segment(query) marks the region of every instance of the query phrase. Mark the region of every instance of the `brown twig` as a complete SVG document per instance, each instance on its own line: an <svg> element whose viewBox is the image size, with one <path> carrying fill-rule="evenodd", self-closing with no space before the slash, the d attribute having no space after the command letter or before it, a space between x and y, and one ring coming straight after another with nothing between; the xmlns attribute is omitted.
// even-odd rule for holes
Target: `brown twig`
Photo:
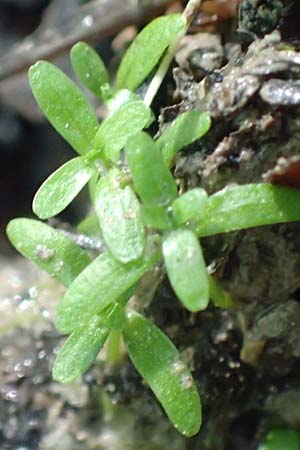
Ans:
<svg viewBox="0 0 300 450"><path fill-rule="evenodd" d="M140 22L147 19L152 16L160 13L166 6L175 0L111 0L107 1L101 0L95 0L77 9L56 29L43 26L43 22L38 30L24 40L21 44L14 48L7 54L0 58L0 81L27 70L34 62L40 59L53 59L68 50L79 40L91 41L109 36L119 31L128 25Z"/></svg>

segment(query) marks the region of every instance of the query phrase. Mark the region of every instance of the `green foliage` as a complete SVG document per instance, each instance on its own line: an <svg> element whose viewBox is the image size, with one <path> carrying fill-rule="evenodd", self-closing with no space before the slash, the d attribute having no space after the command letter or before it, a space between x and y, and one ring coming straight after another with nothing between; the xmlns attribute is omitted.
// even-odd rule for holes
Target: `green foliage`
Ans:
<svg viewBox="0 0 300 450"><path fill-rule="evenodd" d="M69 337L61 349L55 362L53 369L53 377L54 379L63 383L68 383L73 381L81 375L85 373L92 363L103 346L109 334L109 329L105 324L105 317L95 315L83 326L75 330Z"/></svg>
<svg viewBox="0 0 300 450"><path fill-rule="evenodd" d="M169 213L172 214L174 219L179 226L191 220L201 220L207 207L208 200L208 196L205 190L200 188L195 188L188 191L179 197L173 202L171 207Z"/></svg>
<svg viewBox="0 0 300 450"><path fill-rule="evenodd" d="M112 96L112 94L109 82L109 77L105 66L102 60L95 50L85 43L83 42L78 42L71 50L70 56L73 69L82 83L86 87L97 96L104 101L109 100Z"/></svg>
<svg viewBox="0 0 300 450"><path fill-rule="evenodd" d="M80 154L85 154L90 150L93 139L99 126L97 118L92 108L76 84L72 81L62 72L51 63L44 61L39 61L29 69L29 80L32 91L41 109L49 121L62 137Z"/></svg>
<svg viewBox="0 0 300 450"><path fill-rule="evenodd" d="M143 132L136 135L129 140L126 146L126 157L135 189L144 204L148 205L167 206L177 197L177 187L171 173L163 161L161 153L153 140L145 133Z"/></svg>
<svg viewBox="0 0 300 450"><path fill-rule="evenodd" d="M177 182L169 168L179 150L199 139L208 131L211 121L207 113L199 111L186 112L173 121L156 140L142 130L149 126L154 117L150 108L132 91L144 81L159 61L168 47L174 44L186 26L186 19L179 14L156 19L142 30L125 55L117 74L117 89L113 90L109 85L108 75L101 59L91 47L84 43L75 44L71 52L72 65L81 82L107 104L107 117L100 125L94 112L77 85L52 64L41 60L30 69L29 78L33 93L42 111L57 130L81 156L66 163L49 177L37 192L33 202L33 210L42 219L50 218L65 209L88 182L92 206L91 214L78 225L78 231L97 238L102 237L107 250L92 259L86 252L60 232L38 221L26 219L15 219L8 224L7 233L13 245L26 257L68 287L58 307L56 326L63 333L70 334L58 356L53 371L54 378L62 382L71 382L87 370L104 344L108 339L108 359L117 360L119 343L122 335L134 365L147 382L177 429L188 437L198 432L201 422L201 406L196 386L186 366L181 362L179 353L163 332L145 318L128 308L127 304L144 274L156 265L160 267L163 263L176 295L187 309L194 312L206 308L210 298L217 307L232 308L236 303L208 272L198 238L261 225L300 220L300 191L264 184L252 184L228 188L209 196L202 188L195 188L179 195ZM273 446L261 450L278 450Z"/></svg>
<svg viewBox="0 0 300 450"><path fill-rule="evenodd" d="M89 215L78 224L76 228L78 233L87 235L88 236L92 236L96 237L100 235L99 224L96 214L93 214Z"/></svg>
<svg viewBox="0 0 300 450"><path fill-rule="evenodd" d="M130 90L136 89L145 79L156 65L166 49L170 44L176 35L184 29L187 20L180 14L175 14L155 19L142 30L138 35L127 51L119 67L117 74L117 89L126 88Z"/></svg>
<svg viewBox="0 0 300 450"><path fill-rule="evenodd" d="M164 131L157 140L157 144L162 154L163 158L167 164L170 164L178 151L184 147L189 145L207 133L211 125L211 121L210 116L206 113L200 113L196 111L188 111L178 116Z"/></svg>
<svg viewBox="0 0 300 450"><path fill-rule="evenodd" d="M141 259L130 264L123 264L117 260L108 252L100 255L85 269L79 275L69 287L58 306L56 327L63 333L70 333L75 329L84 325L95 313L99 313L102 310L110 303L115 301L128 289L139 280L142 276L153 264L159 260L160 253L155 242L149 242L149 248L146 249L145 254Z"/></svg>
<svg viewBox="0 0 300 450"><path fill-rule="evenodd" d="M282 429L274 429L268 433L263 443L260 445L258 450L300 450L300 432L296 430Z"/></svg>
<svg viewBox="0 0 300 450"><path fill-rule="evenodd" d="M250 184L248 185L230 187L216 193L209 198L205 213L199 222L197 229L198 236L206 236L238 230L258 226L285 222L300 221L300 191L272 185L268 184Z"/></svg>
<svg viewBox="0 0 300 450"><path fill-rule="evenodd" d="M58 231L47 225L32 219L19 218L10 221L7 227L7 234L11 242L18 251L63 284L67 286L74 280L91 261L89 256L76 244Z"/></svg>
<svg viewBox="0 0 300 450"><path fill-rule="evenodd" d="M133 136L149 124L151 115L151 110L140 100L125 103L112 115L103 121L95 137L94 144L95 149L101 152L105 158L116 163L119 158L119 152L125 145L129 137Z"/></svg>
<svg viewBox="0 0 300 450"><path fill-rule="evenodd" d="M167 272L169 278L172 286L176 294L188 310L193 311L203 310L207 307L209 300L209 287L208 276L205 263L200 245L196 235L192 230L180 229L170 233L163 241L163 254Z"/></svg>
<svg viewBox="0 0 300 450"><path fill-rule="evenodd" d="M229 294L228 292L224 291L220 285L213 276L209 275L208 277L209 285L209 294L210 298L216 307L227 308L229 309L234 307L235 303L233 299Z"/></svg>
<svg viewBox="0 0 300 450"><path fill-rule="evenodd" d="M192 436L198 432L201 424L201 405L197 389L194 381L188 369L181 360L178 351L165 334L158 328L146 319L135 312L131 311L128 314L128 321L123 331L124 339L129 354L135 366L152 390L161 403L171 421L180 432L187 436Z"/></svg>
<svg viewBox="0 0 300 450"><path fill-rule="evenodd" d="M125 263L139 259L142 255L145 243L145 230L141 215L141 208L134 192L130 186L121 187L120 183L122 174L116 169L112 169L108 175L100 180L97 187L95 197L95 207L104 239L112 255L118 260Z"/></svg>
<svg viewBox="0 0 300 450"><path fill-rule="evenodd" d="M84 160L80 156L69 161L62 166L47 179L38 190L33 201L33 212L41 219L45 219L57 215L67 207L86 184L87 184L93 173L93 169L85 164Z"/></svg>

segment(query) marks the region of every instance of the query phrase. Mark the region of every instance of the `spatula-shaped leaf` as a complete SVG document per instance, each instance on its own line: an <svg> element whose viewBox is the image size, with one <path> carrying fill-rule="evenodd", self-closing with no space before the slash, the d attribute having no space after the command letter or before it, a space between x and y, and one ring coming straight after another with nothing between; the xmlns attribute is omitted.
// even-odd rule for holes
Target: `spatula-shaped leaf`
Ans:
<svg viewBox="0 0 300 450"><path fill-rule="evenodd" d="M249 184L247 185L230 187L222 190L213 195L209 198L205 216L199 223L197 230L198 236L207 236L247 228L270 224L296 221L300 221L300 190L284 188L268 184Z"/></svg>
<svg viewBox="0 0 300 450"><path fill-rule="evenodd" d="M188 191L184 194L179 197L175 200L170 208L176 222L180 225L190 220L198 220L205 214L205 210L207 206L208 196L205 190L200 188L195 188Z"/></svg>
<svg viewBox="0 0 300 450"><path fill-rule="evenodd" d="M109 85L109 77L105 66L101 58L93 48L84 42L79 42L73 46L71 50L70 55L72 66L76 74L82 83L93 93L104 101L108 100L112 96L111 89Z"/></svg>
<svg viewBox="0 0 300 450"><path fill-rule="evenodd" d="M125 145L129 137L134 135L139 132L149 123L151 115L151 110L140 100L127 103L121 107L113 114L104 121L102 123L95 137L94 144L95 149L103 152L107 158L114 162L118 160L120 151Z"/></svg>
<svg viewBox="0 0 300 450"><path fill-rule="evenodd" d="M138 194L144 203L155 204L159 206L168 206L177 196L177 187L171 173L163 160L159 150L150 136L142 132L130 138L126 146L126 157L132 177L135 189Z"/></svg>
<svg viewBox="0 0 300 450"><path fill-rule="evenodd" d="M105 242L110 251L115 258L123 263L127 263L136 260L142 256L145 243L145 233L141 215L140 205L135 195L130 186L120 187L119 182L120 172L113 168L107 177L103 177L99 182L96 192L95 205L96 214L97 214Z"/></svg>
<svg viewBox="0 0 300 450"><path fill-rule="evenodd" d="M59 352L53 368L53 378L57 381L64 383L70 383L86 372L95 359L97 355L103 346L108 336L110 330L104 323L103 317L96 315L91 318L91 319L86 325L75 330L68 338Z"/></svg>
<svg viewBox="0 0 300 450"><path fill-rule="evenodd" d="M296 430L286 429L274 429L269 432L266 437L263 443L259 446L258 450L300 450L300 432Z"/></svg>
<svg viewBox="0 0 300 450"><path fill-rule="evenodd" d="M18 251L24 256L32 261L56 279L65 285L68 286L91 261L89 257L79 246L56 230L45 224L36 220L21 218L10 221L7 227L7 234L11 242Z"/></svg>
<svg viewBox="0 0 300 450"><path fill-rule="evenodd" d="M163 254L168 276L175 293L188 310L193 311L203 310L207 307L209 300L209 287L208 274L200 245L196 236L193 231L182 229L170 233L163 241Z"/></svg>
<svg viewBox="0 0 300 450"><path fill-rule="evenodd" d="M118 89L125 88L133 90L141 84L158 62L161 57L176 35L183 30L186 22L185 18L179 14L175 14L157 18L148 24L137 36L125 54L118 69L116 84Z"/></svg>
<svg viewBox="0 0 300 450"><path fill-rule="evenodd" d="M75 329L84 325L93 315L98 313L110 303L115 301L128 289L139 280L142 276L160 257L160 252L155 248L150 254L131 264L125 265L114 259L112 255L108 253L103 254L99 256L83 271L80 274L70 286L58 306L57 313L57 328L64 333L70 333Z"/></svg>
<svg viewBox="0 0 300 450"><path fill-rule="evenodd" d="M53 126L70 145L80 154L86 153L89 149L99 126L96 116L92 108L77 85L60 70L50 63L45 61L39 61L29 69L29 80L32 91L41 109L49 121Z"/></svg>
<svg viewBox="0 0 300 450"><path fill-rule="evenodd" d="M136 368L149 385L161 404L169 418L179 432L187 436L193 436L198 432L201 424L201 405L199 395L194 381L188 369L180 359L180 355L175 347L166 335L157 327L140 315L134 312L130 312L128 316L128 321L123 330L124 340L130 356Z"/></svg>
<svg viewBox="0 0 300 450"><path fill-rule="evenodd" d="M33 202L33 210L38 217L42 219L46 219L54 216L58 214L66 208L88 182L94 172L93 168L86 165L82 158L78 157L67 162L57 170L44 182L35 195Z"/></svg>
<svg viewBox="0 0 300 450"><path fill-rule="evenodd" d="M235 304L233 299L228 292L223 289L213 276L209 275L209 296L210 298L213 302L215 306L223 308L232 308L236 305Z"/></svg>
<svg viewBox="0 0 300 450"><path fill-rule="evenodd" d="M163 132L156 142L162 153L164 159L167 164L170 164L178 151L182 148L192 143L207 133L211 125L211 120L209 114L205 112L195 111L188 111L177 117Z"/></svg>

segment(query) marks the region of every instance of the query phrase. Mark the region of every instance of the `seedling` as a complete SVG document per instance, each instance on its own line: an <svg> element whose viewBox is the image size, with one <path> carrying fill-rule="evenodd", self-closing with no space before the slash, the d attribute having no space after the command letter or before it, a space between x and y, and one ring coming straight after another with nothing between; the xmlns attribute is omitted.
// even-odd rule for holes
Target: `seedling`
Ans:
<svg viewBox="0 0 300 450"><path fill-rule="evenodd" d="M62 166L43 183L33 201L33 210L40 219L47 219L63 211L86 184L90 184L91 201L95 214L80 224L80 229L96 235L101 231L107 250L92 259L88 253L60 232L41 222L29 219L15 219L8 224L7 233L13 245L24 255L65 285L67 289L58 307L56 325L61 332L69 335L56 360L53 371L54 379L65 383L73 381L87 370L109 337L122 335L132 362L155 394L175 427L187 437L197 433L201 424L201 403L195 382L177 350L166 335L153 324L128 306L137 284L148 270L163 260L169 279L178 298L188 310L193 312L205 309L210 299L219 307L234 307L233 300L207 272L199 238L255 226L300 220L300 191L264 184L253 184L228 188L209 197L201 187L191 190L179 196L176 182L170 169L178 151L201 137L209 130L211 121L207 113L199 111L186 112L175 119L156 141L145 130L154 119L150 104L180 36L185 32L188 22L186 13L157 18L143 29L124 56L117 73L116 89L112 88L103 62L94 50L84 43L75 44L71 52L72 64L81 82L104 102L108 110L108 117L99 124L96 115L77 85L52 64L41 60L30 69L29 78L31 87L36 100L50 122L79 155ZM160 65L150 84L144 102L134 91L158 65L160 60Z"/></svg>

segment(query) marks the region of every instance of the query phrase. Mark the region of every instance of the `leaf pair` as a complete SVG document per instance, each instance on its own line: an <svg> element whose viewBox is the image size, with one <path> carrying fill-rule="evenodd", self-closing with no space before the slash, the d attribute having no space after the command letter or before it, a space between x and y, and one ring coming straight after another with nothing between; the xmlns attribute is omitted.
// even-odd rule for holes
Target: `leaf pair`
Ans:
<svg viewBox="0 0 300 450"><path fill-rule="evenodd" d="M174 201L171 208L174 216L180 225L192 219L191 226L195 228L198 236L206 236L258 226L284 222L299 221L300 217L300 191L266 184L251 184L249 185L229 187L207 198L201 189L195 189L188 192ZM170 281L177 296L189 310L194 311L206 308L208 301L208 292L216 306L227 307L233 306L232 300L229 295L224 292L212 277L208 278L200 246L194 232L190 230L179 230L170 233L163 243L163 253L167 271Z"/></svg>
<svg viewBox="0 0 300 450"><path fill-rule="evenodd" d="M97 170L96 166L91 164L88 158L78 157L67 162L50 176L42 185L35 195L33 202L33 210L39 218L44 219L55 216L67 207L89 181L93 175L97 177ZM142 101L135 101L122 107L102 123L93 141L93 148L98 152L99 158L104 157L107 159L117 161L121 149L125 144L128 138L142 129L149 122L151 114L150 109L146 107ZM93 156L95 159L95 151L93 151ZM128 117L131 117L131 121L128 121Z"/></svg>
<svg viewBox="0 0 300 450"><path fill-rule="evenodd" d="M208 130L211 124L209 114L196 111L190 111L182 114L169 125L155 142L145 133L140 133L128 140L126 148L126 157L135 188L143 203L142 212L144 221L147 226L162 229L168 229L186 222L188 215L193 213L187 209L194 208L194 212L197 217L201 216L203 202L206 195L204 190L195 190L182 199L177 199L177 186L168 168L177 152L183 147L189 145L204 135ZM174 211L166 209L174 201Z"/></svg>
<svg viewBox="0 0 300 450"><path fill-rule="evenodd" d="M116 86L116 92L113 94L109 84L109 77L103 61L99 56L90 46L83 42L78 43L71 49L71 60L73 68L78 77L82 83L86 87L97 96L104 101L111 100L112 96L117 96L119 91L126 90L134 91L146 78L157 64L164 52L178 33L184 29L187 20L180 14L174 14L168 16L156 18L151 22L138 34L125 54L117 71Z"/></svg>
<svg viewBox="0 0 300 450"><path fill-rule="evenodd" d="M157 217L163 223L164 217L168 226L172 227L172 223L167 222L168 207L177 201L177 216L182 218L184 208L180 206L182 201L178 203L177 195L177 186L166 164L158 147L146 133L141 133L130 139L126 147L126 156L135 189L142 201L142 207L147 210L146 225L157 225ZM163 254L167 272L171 283L177 296L190 311L196 311L206 308L209 300L209 285L207 272L201 248L197 237L193 231L180 229L172 232L163 239ZM201 189L199 193L200 203L207 199ZM158 212L153 219L152 211Z"/></svg>
<svg viewBox="0 0 300 450"><path fill-rule="evenodd" d="M123 338L130 357L136 368L148 384L163 407L166 413L179 432L187 436L192 436L198 432L201 424L201 404L196 385L187 367L181 360L178 351L166 335L149 321L134 311L130 311L122 329ZM60 351L54 365L53 376L56 380L65 383L71 382L86 371L93 362L106 341L111 330L107 319L113 314L109 309L102 314L94 316L85 326L74 331L67 340Z"/></svg>
<svg viewBox="0 0 300 450"><path fill-rule="evenodd" d="M66 285L72 283L59 306L57 326L64 332L71 333L59 353L54 366L53 375L56 380L67 383L72 381L85 372L92 363L103 346L116 320L116 310L112 301L119 296L121 310L134 291L129 291L122 300L121 295L128 287L132 286L159 257L159 252L153 248L145 258L129 267L118 263L108 254L100 256L90 264L90 259L77 245L50 227L37 221L26 219L15 219L8 224L7 232L10 239L19 251ZM133 312L124 327L124 339L134 364L147 381L166 411L171 420L175 423L180 431L188 435L196 433L200 427L201 417L200 400L193 380L185 365L180 361L178 352L165 335L157 327ZM151 370L147 369L149 365L149 347L157 359L151 363ZM168 381L168 390L164 389ZM60 270L56 270L57 263ZM64 264L60 265L61 260Z"/></svg>

